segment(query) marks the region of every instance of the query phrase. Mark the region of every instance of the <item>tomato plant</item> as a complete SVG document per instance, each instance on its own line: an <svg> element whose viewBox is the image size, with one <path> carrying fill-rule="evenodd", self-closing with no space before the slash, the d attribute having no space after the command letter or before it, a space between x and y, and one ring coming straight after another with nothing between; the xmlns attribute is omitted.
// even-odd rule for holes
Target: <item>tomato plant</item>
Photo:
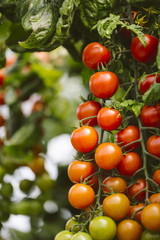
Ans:
<svg viewBox="0 0 160 240"><path fill-rule="evenodd" d="M160 204L156 203L152 203L148 205L142 210L141 215L141 221L144 227L149 230L152 231L160 231Z"/></svg>
<svg viewBox="0 0 160 240"><path fill-rule="evenodd" d="M124 176L132 176L136 171L140 169L142 165L142 161L139 155L135 152L130 152L124 155L122 160L118 166L116 168L119 173Z"/></svg>
<svg viewBox="0 0 160 240"><path fill-rule="evenodd" d="M116 92L118 88L119 82L118 78L113 72L105 71L103 72L97 72L92 75L89 81L89 86L91 91L97 98L104 99L108 99L113 96Z"/></svg>
<svg viewBox="0 0 160 240"><path fill-rule="evenodd" d="M103 169L108 170L115 168L120 162L122 160L123 156L122 151L120 147L113 143L101 143L97 148L95 154L95 160L98 166Z"/></svg>
<svg viewBox="0 0 160 240"><path fill-rule="evenodd" d="M106 216L98 216L100 217L96 217L90 222L89 227L89 232L93 239L102 240L113 240L113 239L116 234L116 224L114 220L113 219Z"/></svg>
<svg viewBox="0 0 160 240"><path fill-rule="evenodd" d="M158 104L154 105L156 106L151 106L147 105L142 108L140 118L141 116L141 120L145 127L146 126L151 127L155 127L159 128L160 126L160 103Z"/></svg>
<svg viewBox="0 0 160 240"><path fill-rule="evenodd" d="M71 136L71 142L74 148L78 151L84 153L89 152L95 149L97 145L98 141L98 134L96 130L92 127L88 126L84 126L79 128L75 130L74 130Z"/></svg>
<svg viewBox="0 0 160 240"><path fill-rule="evenodd" d="M93 42L89 44L88 44L83 51L82 58L82 59L84 63L87 67L92 69L95 70L99 67L101 66L101 64L105 65L110 61L111 55L109 50L105 47L99 43L97 42Z"/></svg>
<svg viewBox="0 0 160 240"><path fill-rule="evenodd" d="M82 121L83 125L95 126L97 123L97 118L90 118L89 117L93 116L97 116L98 113L101 108L101 104L99 102L93 101L87 101L82 103L78 106L77 111L77 116L78 120L81 120L85 118L89 118L88 120L86 120Z"/></svg>
<svg viewBox="0 0 160 240"><path fill-rule="evenodd" d="M127 189L127 185L126 181L122 178L118 177L112 177L110 176L106 178L103 181L103 186L102 188L104 193L111 193L110 187L112 189L114 193L125 193Z"/></svg>
<svg viewBox="0 0 160 240"><path fill-rule="evenodd" d="M93 188L85 184L78 183L74 185L70 188L68 195L69 201L71 205L75 208L79 209L83 209L87 207L92 204L95 198L95 194Z"/></svg>
<svg viewBox="0 0 160 240"><path fill-rule="evenodd" d="M105 130L110 131L112 131L118 128L120 125L122 121L122 117L119 111L115 109L107 108L109 107L105 107L101 109L98 113L97 119L99 126Z"/></svg>
<svg viewBox="0 0 160 240"><path fill-rule="evenodd" d="M129 211L130 206L130 202L128 198L125 194L119 193L117 193L106 197L103 201L102 207L103 205L103 210L106 216L110 217L115 220L120 220L127 216L127 215Z"/></svg>
<svg viewBox="0 0 160 240"><path fill-rule="evenodd" d="M140 136L140 133L138 127L131 125L129 126L124 129L119 131L116 136L117 138L117 143L119 143L121 147L124 146L126 150L132 150L136 149L139 145L139 142L131 143L138 140L139 140ZM126 145L128 146L125 146Z"/></svg>
<svg viewBox="0 0 160 240"><path fill-rule="evenodd" d="M145 203L139 203L136 205L134 205L130 207L129 214L128 213L129 218L132 218L136 221L140 223L141 223L141 214L142 210L145 206Z"/></svg>
<svg viewBox="0 0 160 240"><path fill-rule="evenodd" d="M118 240L140 240L141 235L142 231L142 228L140 224L133 220L127 219L126 219L122 221L118 224L117 229L117 236Z"/></svg>
<svg viewBox="0 0 160 240"><path fill-rule="evenodd" d="M138 61L142 63L149 63L153 62L156 58L158 49L158 39L155 37L148 34L145 34L145 38L146 46L144 47L142 43L139 39L137 35L133 40L131 44L131 52L133 57Z"/></svg>

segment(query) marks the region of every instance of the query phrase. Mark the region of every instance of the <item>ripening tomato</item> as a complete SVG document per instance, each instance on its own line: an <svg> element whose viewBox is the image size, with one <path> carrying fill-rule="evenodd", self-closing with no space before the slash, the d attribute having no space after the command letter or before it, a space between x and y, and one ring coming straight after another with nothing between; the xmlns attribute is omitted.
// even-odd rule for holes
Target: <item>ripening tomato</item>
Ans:
<svg viewBox="0 0 160 240"><path fill-rule="evenodd" d="M89 126L84 126L74 130L71 135L71 142L73 146L78 152L85 153L89 152L95 149L97 145L98 141L98 134L96 130L93 127Z"/></svg>
<svg viewBox="0 0 160 240"><path fill-rule="evenodd" d="M85 232L78 232L74 234L71 240L93 240L91 236L87 233Z"/></svg>
<svg viewBox="0 0 160 240"><path fill-rule="evenodd" d="M148 139L147 144L147 146L148 152L155 156L160 157L160 136L153 135Z"/></svg>
<svg viewBox="0 0 160 240"><path fill-rule="evenodd" d="M105 47L99 43L97 42L93 42L89 44L85 47L85 48L82 55L82 59L85 65L89 68L94 70L98 70L97 69L101 64L105 65L110 61L111 55L109 50Z"/></svg>
<svg viewBox="0 0 160 240"><path fill-rule="evenodd" d="M5 73L5 69L3 68L1 69L0 70L0 85L1 87L4 83L5 77L6 79Z"/></svg>
<svg viewBox="0 0 160 240"><path fill-rule="evenodd" d="M95 160L98 166L103 169L110 170L114 168L119 164L123 157L123 154L121 148L115 144L110 142L106 143L103 143L98 146L95 153Z"/></svg>
<svg viewBox="0 0 160 240"><path fill-rule="evenodd" d="M125 193L127 188L127 184L125 180L123 178L117 177L110 177L112 176L105 178L103 181L103 186L102 188L104 193L111 193L110 189L108 188L111 188L114 192L115 193ZM104 186L105 185L107 186Z"/></svg>
<svg viewBox="0 0 160 240"><path fill-rule="evenodd" d="M77 111L77 116L78 120L79 120L93 116L97 116L98 113L101 108L101 104L99 102L93 101L87 101L82 103L78 106ZM97 117L95 118L91 118L87 120L82 121L83 125L95 126L97 123Z"/></svg>
<svg viewBox="0 0 160 240"><path fill-rule="evenodd" d="M141 120L144 125L144 126L151 127L155 127L160 128L160 103L159 103L154 106L145 105L142 109L141 112L140 116Z"/></svg>
<svg viewBox="0 0 160 240"><path fill-rule="evenodd" d="M139 142L133 143L132 145L132 142L138 140L140 137L140 132L138 128L135 126L131 125L122 130L118 132L116 136L117 138L117 143L119 143L121 147L126 145L129 144L129 145L124 148L127 150L132 150L136 149L139 145Z"/></svg>
<svg viewBox="0 0 160 240"><path fill-rule="evenodd" d="M156 194L152 194L149 198L150 203L159 203L160 205L160 193L154 193Z"/></svg>
<svg viewBox="0 0 160 240"><path fill-rule="evenodd" d="M126 219L122 221L118 224L117 229L117 236L118 240L140 240L141 235L142 233L142 229L141 225L137 222L133 220L127 219Z"/></svg>
<svg viewBox="0 0 160 240"><path fill-rule="evenodd" d="M75 208L79 209L83 209L87 207L92 204L95 198L95 194L93 188L85 184L78 183L74 185L70 188L68 195L68 198L71 205Z"/></svg>
<svg viewBox="0 0 160 240"><path fill-rule="evenodd" d="M158 45L159 41L156 37L146 34L145 35L146 47L143 46L141 41L139 39L137 35L133 40L131 44L131 52L133 57L138 61L142 63L148 64L146 63L152 63L156 58L158 49Z"/></svg>
<svg viewBox="0 0 160 240"><path fill-rule="evenodd" d="M141 236L141 239L139 240L159 240L160 238L160 230L159 232L155 232L147 230L144 230Z"/></svg>
<svg viewBox="0 0 160 240"><path fill-rule="evenodd" d="M129 195L130 199L134 199L134 198L138 201L143 202L145 200L146 196L146 190L145 192L146 186L146 180L142 178L138 178L140 179L137 179L137 183L136 183L130 187L128 189L128 197ZM151 187L148 182L149 188L150 191ZM142 191L143 190L145 191ZM140 192L141 191L143 192ZM138 193L139 192L141 193Z"/></svg>
<svg viewBox="0 0 160 240"><path fill-rule="evenodd" d="M34 112L43 111L44 109L44 105L41 100L37 100L33 105L32 110L32 114Z"/></svg>
<svg viewBox="0 0 160 240"><path fill-rule="evenodd" d="M94 96L101 99L108 99L114 95L117 90L119 82L118 78L113 72L105 71L103 72L97 72L92 75L89 81L89 85L90 89Z"/></svg>
<svg viewBox="0 0 160 240"><path fill-rule="evenodd" d="M107 131L112 131L117 129L120 125L122 121L122 117L119 111L118 110L106 107L104 107L98 112L97 119L98 123L100 127Z"/></svg>
<svg viewBox="0 0 160 240"><path fill-rule="evenodd" d="M160 169L158 169L154 172L153 176L153 180L160 186Z"/></svg>
<svg viewBox="0 0 160 240"><path fill-rule="evenodd" d="M43 173L45 170L45 159L41 156L36 156L30 164L29 162L28 166L31 168L34 173L38 175Z"/></svg>
<svg viewBox="0 0 160 240"><path fill-rule="evenodd" d="M156 82L159 83L160 83L160 74L157 74L157 77L156 74L151 74L153 75L147 75L144 80L140 85L140 89L139 90L142 95L147 91L148 91L150 87L154 82L156 77ZM139 82L141 78L140 78L138 82Z"/></svg>
<svg viewBox="0 0 160 240"><path fill-rule="evenodd" d="M116 234L116 228L117 230L116 224L114 220L106 216L99 216L94 218L93 218L89 225L89 232L91 236L94 240L113 240Z"/></svg>
<svg viewBox="0 0 160 240"><path fill-rule="evenodd" d="M81 227L76 225L80 224L78 222L77 220L76 222L76 218L72 217L66 222L65 226L65 230L72 231L74 233L75 233L81 230Z"/></svg>
<svg viewBox="0 0 160 240"><path fill-rule="evenodd" d="M90 176L90 175L94 173L94 168L92 163L90 162L88 162L76 160L74 161L73 161L69 164L68 171L68 176L73 183L81 183L79 182L84 181L85 178Z"/></svg>
<svg viewBox="0 0 160 240"><path fill-rule="evenodd" d="M141 215L141 221L144 227L149 230L152 231L160 231L160 204L156 203L152 203L148 205L142 210Z"/></svg>
<svg viewBox="0 0 160 240"><path fill-rule="evenodd" d="M140 223L141 223L141 214L142 210L145 206L145 203L140 203L136 205L130 207L129 214L128 215L130 219L134 214L134 220Z"/></svg>
<svg viewBox="0 0 160 240"><path fill-rule="evenodd" d="M122 160L118 166L116 168L117 170L121 175L128 176L128 177L133 175L136 171L140 169L142 165L142 161L139 155L135 152L130 152L124 155Z"/></svg>
<svg viewBox="0 0 160 240"><path fill-rule="evenodd" d="M125 194L121 193L116 193L106 197L103 201L102 208L103 206L103 210L106 216L110 217L114 220L120 220L127 216L128 213L130 208L130 202L128 198Z"/></svg>
<svg viewBox="0 0 160 240"><path fill-rule="evenodd" d="M71 239L73 235L73 233L67 230L62 230L64 231L60 231L55 237L54 240L71 240Z"/></svg>

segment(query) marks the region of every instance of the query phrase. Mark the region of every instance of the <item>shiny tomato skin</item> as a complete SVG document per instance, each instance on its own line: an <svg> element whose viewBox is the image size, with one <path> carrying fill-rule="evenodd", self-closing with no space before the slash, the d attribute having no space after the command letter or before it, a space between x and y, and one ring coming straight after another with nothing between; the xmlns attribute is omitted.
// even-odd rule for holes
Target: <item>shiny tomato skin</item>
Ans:
<svg viewBox="0 0 160 240"><path fill-rule="evenodd" d="M144 230L141 236L141 239L139 240L159 240L160 238L160 232L155 232L147 230Z"/></svg>
<svg viewBox="0 0 160 240"><path fill-rule="evenodd" d="M156 58L157 53L158 49L158 44L159 42L157 38L153 36L146 34L145 35L146 47L144 47L138 37L137 35L133 40L131 44L131 52L133 57L139 62L147 64L148 63L152 63Z"/></svg>
<svg viewBox="0 0 160 240"><path fill-rule="evenodd" d="M142 233L142 229L141 225L137 222L133 220L128 219L124 219L126 220L123 220L118 224L117 229L117 236L118 240L140 240L141 235Z"/></svg>
<svg viewBox="0 0 160 240"><path fill-rule="evenodd" d="M124 176L127 176L128 177L133 175L136 171L140 169L142 165L142 161L139 155L135 152L130 152L124 155L122 160L118 166L116 168L119 173Z"/></svg>
<svg viewBox="0 0 160 240"><path fill-rule="evenodd" d="M89 227L89 232L92 238L98 240L113 240L113 239L116 234L116 228L117 230L116 224L114 220L106 216L99 216L97 217L96 217L90 222Z"/></svg>
<svg viewBox="0 0 160 240"><path fill-rule="evenodd" d="M98 123L100 127L107 131L112 131L117 129L120 125L122 121L122 117L119 111L118 110L106 107L102 108L98 113L97 118Z"/></svg>
<svg viewBox="0 0 160 240"><path fill-rule="evenodd" d="M154 172L153 176L153 180L160 186L160 169L158 169Z"/></svg>
<svg viewBox="0 0 160 240"><path fill-rule="evenodd" d="M112 218L114 220L120 220L127 216L128 213L130 208L130 202L128 198L125 194L121 193L116 193L106 197L103 201L102 205L103 209L105 215Z"/></svg>
<svg viewBox="0 0 160 240"><path fill-rule="evenodd" d="M89 126L85 126L78 128L73 131L71 135L71 142L73 146L78 152L85 153L89 152L95 149L97 145L98 141L98 134L96 130L93 127Z"/></svg>
<svg viewBox="0 0 160 240"><path fill-rule="evenodd" d="M144 126L151 127L155 127L160 128L160 103L159 103L154 106L145 105L142 109L141 112L140 116L141 120L144 125Z"/></svg>
<svg viewBox="0 0 160 240"><path fill-rule="evenodd" d="M160 205L160 193L154 193L156 194L152 194L149 198L150 203L159 203Z"/></svg>
<svg viewBox="0 0 160 240"><path fill-rule="evenodd" d="M105 65L110 61L111 55L109 50L105 47L99 43L97 42L93 42L89 44L88 44L83 51L82 55L82 59L85 65L89 68L95 70L97 70L98 66L102 65L101 64Z"/></svg>
<svg viewBox="0 0 160 240"><path fill-rule="evenodd" d="M71 239L73 235L73 233L67 230L62 230L64 231L60 231L55 237L54 240L71 240Z"/></svg>
<svg viewBox="0 0 160 240"><path fill-rule="evenodd" d="M98 166L103 169L108 170L110 170L114 168L119 164L123 157L122 151L120 147L113 143L109 142L107 143L103 143L98 146L95 153L95 160Z"/></svg>
<svg viewBox="0 0 160 240"><path fill-rule="evenodd" d="M127 188L127 184L125 180L123 178L117 177L110 177L112 176L108 177L103 180L103 184L104 184L102 188L104 193L111 193L110 189L108 187L107 189L107 185L109 187L115 192L113 193L125 193ZM105 184L106 186L104 186Z"/></svg>
<svg viewBox="0 0 160 240"><path fill-rule="evenodd" d="M142 210L145 206L145 203L139 203L139 204L131 206L129 212L128 216L129 216L130 219L134 213L134 220L140 223L141 223L141 214Z"/></svg>
<svg viewBox="0 0 160 240"><path fill-rule="evenodd" d="M146 180L143 178L139 178L138 180L137 178L137 183L136 183L130 187L128 189L128 196L131 197L129 198L133 200L134 199L134 195L137 194L135 197L135 198L137 201L144 202L144 201L146 197L146 192L145 190L143 191L138 194L137 193L142 190L146 188ZM149 189L151 188L149 184Z"/></svg>
<svg viewBox="0 0 160 240"><path fill-rule="evenodd" d="M156 81L158 83L160 83L160 74L157 74L157 77L156 76L156 74L154 74L146 76L145 80L140 84L140 88L139 90L142 95L147 91L149 90L150 86L154 83L156 77ZM139 82L141 78L140 78L138 82Z"/></svg>
<svg viewBox="0 0 160 240"><path fill-rule="evenodd" d="M148 205L142 210L141 215L141 221L144 227L149 230L152 231L160 231L160 204L156 203L152 203Z"/></svg>
<svg viewBox="0 0 160 240"><path fill-rule="evenodd" d="M97 72L92 75L89 81L89 85L90 89L94 96L101 99L108 99L114 95L118 88L119 81L117 76L112 72L106 71L102 72Z"/></svg>
<svg viewBox="0 0 160 240"><path fill-rule="evenodd" d="M69 191L68 196L69 201L72 206L77 209L82 209L86 208L93 203L93 202L95 198L95 194L93 188L85 184L77 183L72 186Z"/></svg>
<svg viewBox="0 0 160 240"><path fill-rule="evenodd" d="M160 157L160 136L154 135L153 135L148 139L147 144L147 148L148 152L155 156Z"/></svg>
<svg viewBox="0 0 160 240"><path fill-rule="evenodd" d="M77 160L75 160L71 162L68 167L68 176L70 180L74 183L81 183L79 182L84 181L85 178L90 176L90 175L94 173L94 168L92 163L90 162L81 161Z"/></svg>
<svg viewBox="0 0 160 240"><path fill-rule="evenodd" d="M87 101L82 103L78 106L77 111L77 116L78 120L79 120L92 116L97 116L98 113L101 108L101 104L99 102L93 101ZM85 120L81 123L83 123L83 125L95 126L97 123L97 118L90 118L92 119Z"/></svg>
<svg viewBox="0 0 160 240"><path fill-rule="evenodd" d="M92 238L88 233L84 232L78 232L74 234L72 238L72 240L94 240Z"/></svg>
<svg viewBox="0 0 160 240"><path fill-rule="evenodd" d="M140 132L138 128L135 126L131 125L129 126L124 129L119 131L116 136L117 138L117 143L119 143L121 147L134 141L139 139L140 137ZM139 142L138 142L131 144L125 147L126 150L132 150L136 149L139 145Z"/></svg>

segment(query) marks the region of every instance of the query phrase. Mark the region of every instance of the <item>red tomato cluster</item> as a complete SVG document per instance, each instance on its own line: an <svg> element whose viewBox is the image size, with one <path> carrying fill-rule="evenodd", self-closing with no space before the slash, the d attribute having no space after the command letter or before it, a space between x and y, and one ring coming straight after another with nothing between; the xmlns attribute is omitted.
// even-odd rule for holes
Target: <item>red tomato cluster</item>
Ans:
<svg viewBox="0 0 160 240"><path fill-rule="evenodd" d="M113 240L116 236L118 240L136 240L145 239L146 236L154 237L155 233L160 237L160 193L152 193L153 189L149 181L141 174L139 177L138 172L144 170L143 156L140 156L139 151L142 138L141 133L141 129L134 125L129 125L124 128L122 122L122 113L112 107L105 105L105 100L110 98L116 93L119 83L118 77L113 72L105 71L100 71L95 73L90 77L89 86L92 94L98 99L96 101L89 100L79 105L77 109L77 118L81 126L74 130L71 135L71 142L73 146L78 152L78 159L71 162L68 167L68 176L74 185L70 189L68 195L69 202L74 208L82 210L84 219L72 218L67 222L65 230L61 232L63 239L108 240ZM109 61L111 56L109 50L103 46L97 43L91 43L84 49L83 56L84 64L89 68L97 70L101 64L106 65ZM157 41L153 36L145 35L147 44L145 50L137 38L133 40L131 48L132 54L135 59L141 62L146 63L153 61L157 52ZM160 103L155 106L145 106L141 112L141 122L146 126L160 128ZM148 153L156 157L160 157L160 136L152 135L147 142L147 146ZM112 131L116 131L116 136L114 142L103 141L103 132L105 131L112 135ZM152 181L160 187L160 167L154 171ZM152 81L147 78L147 83L142 82L140 88L143 93L148 90L151 85L154 81L152 76ZM138 56L133 52L136 46L136 53L140 51ZM147 46L152 43L154 45L151 49ZM94 183L97 182L98 188L98 193ZM55 240L62 240L57 235ZM159 82L159 74L156 81ZM97 129L100 129L100 133Z"/></svg>

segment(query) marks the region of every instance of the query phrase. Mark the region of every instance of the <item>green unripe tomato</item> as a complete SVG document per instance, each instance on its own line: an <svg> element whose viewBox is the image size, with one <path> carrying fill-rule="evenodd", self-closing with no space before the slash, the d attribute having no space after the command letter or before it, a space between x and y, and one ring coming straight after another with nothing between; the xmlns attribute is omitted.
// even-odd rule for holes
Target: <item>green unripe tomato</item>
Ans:
<svg viewBox="0 0 160 240"><path fill-rule="evenodd" d="M143 231L143 232L141 236L141 239L139 240L160 240L160 232L152 232L148 230L147 230Z"/></svg>
<svg viewBox="0 0 160 240"><path fill-rule="evenodd" d="M89 232L91 236L94 240L113 240L116 234L116 223L110 218L106 216L100 216L95 218L90 222L89 227Z"/></svg>
<svg viewBox="0 0 160 240"><path fill-rule="evenodd" d="M3 182L2 185L1 190L0 190L3 197L8 198L10 198L13 192L13 187L11 183Z"/></svg>
<svg viewBox="0 0 160 240"><path fill-rule="evenodd" d="M75 234L74 234L72 238L70 239L73 240L93 240L91 236L87 233L83 232L79 232Z"/></svg>
<svg viewBox="0 0 160 240"><path fill-rule="evenodd" d="M43 173L41 176L37 177L36 182L37 186L41 189L40 190L44 192L44 191L48 191L48 190L52 189L53 185L54 187L54 182L50 177L48 173Z"/></svg>
<svg viewBox="0 0 160 240"><path fill-rule="evenodd" d="M72 218L71 218L67 221L65 226L65 230L72 231L75 233L76 233L82 229L80 228L82 227L78 226L75 225L79 224L74 218L73 216Z"/></svg>
<svg viewBox="0 0 160 240"><path fill-rule="evenodd" d="M29 193L33 185L33 181L27 179L23 179L23 181L22 179L19 185L20 190L25 193Z"/></svg>
<svg viewBox="0 0 160 240"><path fill-rule="evenodd" d="M73 235L73 233L72 233L67 230L64 230L60 232L55 236L54 240L71 240Z"/></svg>
<svg viewBox="0 0 160 240"><path fill-rule="evenodd" d="M0 181L1 183L6 173L6 171L4 167L0 166Z"/></svg>

